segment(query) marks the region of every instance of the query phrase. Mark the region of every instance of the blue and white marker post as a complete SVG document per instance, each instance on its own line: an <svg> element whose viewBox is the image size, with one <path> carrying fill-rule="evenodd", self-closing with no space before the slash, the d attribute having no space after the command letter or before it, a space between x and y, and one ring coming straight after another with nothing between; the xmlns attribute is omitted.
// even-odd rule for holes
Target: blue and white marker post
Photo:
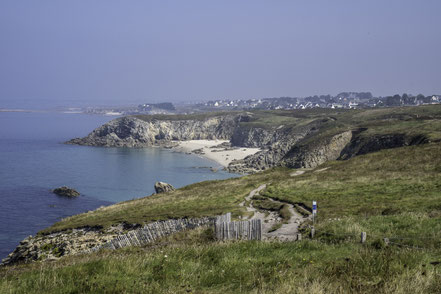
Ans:
<svg viewBox="0 0 441 294"><path fill-rule="evenodd" d="M315 223L315 219L317 212L317 202L315 201L313 201L312 206L313 222L313 226Z"/></svg>

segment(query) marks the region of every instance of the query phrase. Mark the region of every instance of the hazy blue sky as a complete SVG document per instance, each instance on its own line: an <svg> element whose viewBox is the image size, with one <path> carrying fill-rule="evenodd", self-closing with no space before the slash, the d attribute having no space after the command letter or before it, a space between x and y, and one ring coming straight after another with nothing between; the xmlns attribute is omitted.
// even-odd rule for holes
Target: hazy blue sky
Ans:
<svg viewBox="0 0 441 294"><path fill-rule="evenodd" d="M40 101L56 101L60 104L76 101L89 101L93 104L130 103L141 101L168 101L209 99L226 97L241 98L335 94L341 91L372 91L376 96L407 92L428 94L441 93L441 0L408 0L259 1L222 0L148 1L75 0L70 1L0 0L0 103L13 100L28 103Z"/></svg>

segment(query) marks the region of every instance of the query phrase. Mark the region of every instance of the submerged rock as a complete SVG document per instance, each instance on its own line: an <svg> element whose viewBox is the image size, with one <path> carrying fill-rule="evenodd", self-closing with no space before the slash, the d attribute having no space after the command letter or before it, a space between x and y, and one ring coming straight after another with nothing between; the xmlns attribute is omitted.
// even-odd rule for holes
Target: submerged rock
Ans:
<svg viewBox="0 0 441 294"><path fill-rule="evenodd" d="M170 184L163 182L156 182L154 186L155 190L157 194L161 193L172 192L170 191L175 191L175 188Z"/></svg>
<svg viewBox="0 0 441 294"><path fill-rule="evenodd" d="M75 197L80 196L80 193L74 189L70 188L66 186L62 186L62 187L57 188L51 191L55 194L60 196L69 197Z"/></svg>

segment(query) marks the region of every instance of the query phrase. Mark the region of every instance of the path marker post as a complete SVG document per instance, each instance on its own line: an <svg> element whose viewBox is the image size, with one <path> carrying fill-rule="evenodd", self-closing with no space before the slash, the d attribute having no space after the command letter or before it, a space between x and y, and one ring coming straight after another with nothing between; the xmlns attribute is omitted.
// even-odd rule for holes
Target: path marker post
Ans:
<svg viewBox="0 0 441 294"><path fill-rule="evenodd" d="M315 220L317 212L317 203L318 202L314 201L312 203L312 211L313 221L313 225L315 224Z"/></svg>

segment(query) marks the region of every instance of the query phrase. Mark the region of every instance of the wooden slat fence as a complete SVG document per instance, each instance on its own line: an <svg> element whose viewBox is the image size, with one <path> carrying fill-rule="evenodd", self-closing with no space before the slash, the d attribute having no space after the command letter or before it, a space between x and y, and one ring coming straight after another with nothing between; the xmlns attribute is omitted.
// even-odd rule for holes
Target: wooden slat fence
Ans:
<svg viewBox="0 0 441 294"><path fill-rule="evenodd" d="M116 249L129 246L142 246L152 242L162 237L170 235L174 233L207 225L214 225L216 236L219 240L236 239L261 240L262 230L262 226L260 220L243 221L235 222L231 222L231 213L214 217L209 217L190 219L173 219L151 223L139 229L133 230L125 234L120 235L109 241L101 245L94 247L89 251L96 251L103 248L110 249Z"/></svg>
<svg viewBox="0 0 441 294"><path fill-rule="evenodd" d="M215 235L218 240L243 239L248 240L262 240L262 223L260 219L253 219L255 220L241 221L220 221L215 223Z"/></svg>
<svg viewBox="0 0 441 294"><path fill-rule="evenodd" d="M202 226L212 224L218 219L229 219L223 215L215 218L211 217L192 219L173 219L151 223L146 225L142 228L131 231L126 234L122 234L100 246L95 247L90 251L95 251L101 249L101 248L114 249L130 246L141 246L152 242L162 237L170 235L174 233L189 229L193 229Z"/></svg>
<svg viewBox="0 0 441 294"><path fill-rule="evenodd" d="M231 213L226 213L226 214L218 216L216 216L215 221L215 223L226 222L231 222Z"/></svg>

